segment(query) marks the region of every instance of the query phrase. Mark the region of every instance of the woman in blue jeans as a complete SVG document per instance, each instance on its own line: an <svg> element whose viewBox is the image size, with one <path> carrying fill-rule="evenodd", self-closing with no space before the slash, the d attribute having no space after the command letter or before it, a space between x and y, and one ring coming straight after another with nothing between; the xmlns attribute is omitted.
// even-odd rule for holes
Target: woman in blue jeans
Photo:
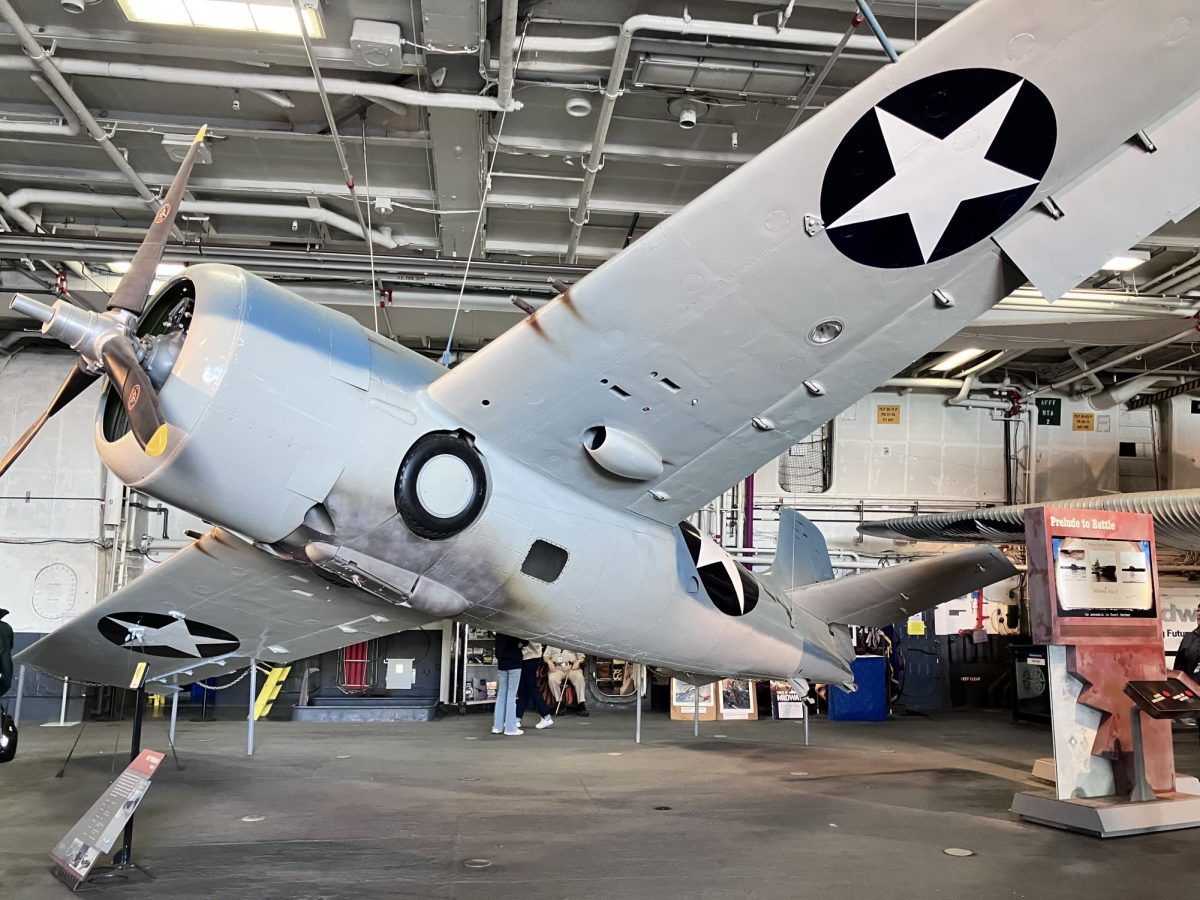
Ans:
<svg viewBox="0 0 1200 900"><path fill-rule="evenodd" d="M516 736L524 733L520 727L516 712L516 699L520 679L522 663L521 642L517 638L497 632L495 639L495 654L499 671L498 676L495 712L492 733Z"/></svg>

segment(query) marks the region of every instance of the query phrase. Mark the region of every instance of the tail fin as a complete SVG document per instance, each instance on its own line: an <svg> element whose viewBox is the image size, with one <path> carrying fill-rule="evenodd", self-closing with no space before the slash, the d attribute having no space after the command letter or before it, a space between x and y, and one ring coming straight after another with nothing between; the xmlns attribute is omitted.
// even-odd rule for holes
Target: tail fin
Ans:
<svg viewBox="0 0 1200 900"><path fill-rule="evenodd" d="M791 508L784 507L779 510L780 519L776 557L767 574L786 590L832 579L833 573L825 538L812 522Z"/></svg>

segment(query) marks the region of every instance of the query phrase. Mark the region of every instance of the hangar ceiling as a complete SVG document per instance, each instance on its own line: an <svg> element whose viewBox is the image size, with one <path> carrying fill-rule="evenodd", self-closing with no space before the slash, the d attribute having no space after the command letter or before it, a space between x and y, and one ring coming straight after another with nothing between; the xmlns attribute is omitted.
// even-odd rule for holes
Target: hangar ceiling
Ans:
<svg viewBox="0 0 1200 900"><path fill-rule="evenodd" d="M888 61L865 25L839 50L855 10L851 0L650 2L643 0L512 0L507 21L502 0L300 0L318 13L322 31L310 44L327 91L336 140L300 36L132 21L140 12L161 18L257 4L181 0L0 0L54 61L89 115L83 119L41 78L11 21L0 20L0 329L28 328L7 311L7 291L48 292L61 270L76 301L99 306L115 282L111 264L129 259L151 215L152 196L162 193L176 167L176 145L208 122L211 159L197 166L179 222L184 242L168 251L168 262L229 261L289 285L413 346L441 351L471 256L455 345L468 352L498 335L522 315L507 299L514 292L536 304L552 297L551 278L569 283L627 245ZM1079 366L1066 352L1094 363L1181 331L1200 295L1200 217L1194 215L1139 244L1140 265L1126 273L1099 272L1071 297L1050 307L1032 289L1019 292L962 335L903 374L921 374L948 350L980 348L1037 381ZM902 51L970 4L965 0L873 3L885 29ZM1195 360L1173 343L1138 357L1112 371L1163 364L1189 373ZM664 18L634 30L616 92L610 76L622 23L646 14ZM259 0L269 14L288 13L292 0ZM339 141L356 186L352 201L339 160ZM510 85L519 108L504 114L499 96ZM391 297L380 310L372 281ZM725 24L701 31L690 20Z"/></svg>

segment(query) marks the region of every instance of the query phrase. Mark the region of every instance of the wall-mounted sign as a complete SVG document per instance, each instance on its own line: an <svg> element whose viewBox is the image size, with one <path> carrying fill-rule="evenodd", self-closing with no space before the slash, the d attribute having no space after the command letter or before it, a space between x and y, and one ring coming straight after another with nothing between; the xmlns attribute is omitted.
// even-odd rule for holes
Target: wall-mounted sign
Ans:
<svg viewBox="0 0 1200 900"><path fill-rule="evenodd" d="M1200 400L1193 399L1191 402L1191 413L1194 415L1200 415Z"/></svg>
<svg viewBox="0 0 1200 900"><path fill-rule="evenodd" d="M1072 431L1082 431L1093 432L1096 430L1095 425L1095 413L1083 413L1077 412L1072 414Z"/></svg>
<svg viewBox="0 0 1200 900"><path fill-rule="evenodd" d="M901 422L901 406L898 404L878 404L876 407L876 423L882 425L899 425Z"/></svg>
<svg viewBox="0 0 1200 900"><path fill-rule="evenodd" d="M1038 425L1051 426L1061 426L1062 398L1036 397L1038 416Z"/></svg>

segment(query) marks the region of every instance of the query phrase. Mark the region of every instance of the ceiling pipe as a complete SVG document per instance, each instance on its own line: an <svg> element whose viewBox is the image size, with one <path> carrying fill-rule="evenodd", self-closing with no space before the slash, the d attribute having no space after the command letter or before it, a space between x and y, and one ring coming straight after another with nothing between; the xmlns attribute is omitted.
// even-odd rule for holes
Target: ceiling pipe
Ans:
<svg viewBox="0 0 1200 900"><path fill-rule="evenodd" d="M1081 372L1023 395L1022 400L1026 402L1037 397L1053 391L1059 390L1093 374L1109 369L1189 337L1194 339L1200 336L1194 326L1166 338L1120 356L1108 362L1085 369Z"/></svg>
<svg viewBox="0 0 1200 900"><path fill-rule="evenodd" d="M36 67L56 93L63 99L99 146L134 188L138 195L155 211L160 205L158 199L128 162L123 152L113 145L107 132L102 128L65 79L60 71L26 26L8 0L0 0L0 16L10 27L28 55L28 60L24 60L31 68ZM184 237L178 227L173 226L171 234L179 241Z"/></svg>
<svg viewBox="0 0 1200 900"><path fill-rule="evenodd" d="M1077 366L1081 372L1087 372L1087 363L1077 349L1072 347L1067 350L1068 356ZM1092 386L1092 393L1101 392L1105 389L1103 384L1095 373L1087 373L1087 377Z"/></svg>
<svg viewBox="0 0 1200 900"><path fill-rule="evenodd" d="M265 89L247 88L247 91L256 95L278 107L285 109L295 109L295 103L287 96L279 92Z"/></svg>
<svg viewBox="0 0 1200 900"><path fill-rule="evenodd" d="M318 222L350 234L361 239L365 237L363 230L351 219L321 207L184 199L180 206L180 213L197 213L265 218L302 220ZM143 205L134 198L124 196L27 188L19 190L8 196L6 205L0 209L19 211L32 204L79 206L95 208L140 209ZM394 250L400 246L397 241L377 230L371 230L372 238L377 245Z"/></svg>
<svg viewBox="0 0 1200 900"><path fill-rule="evenodd" d="M514 56L516 40L517 14L518 0L503 0L500 30L498 88L497 100L501 108L507 108L512 99L515 76Z"/></svg>
<svg viewBox="0 0 1200 900"><path fill-rule="evenodd" d="M970 399L969 394L973 391L995 391L1014 390L1014 386L1006 383L986 384L976 384L974 377L958 379L927 377L899 377L886 380L881 388L917 389L954 390L958 392L946 401L948 405L966 408L1000 409L1009 410L1013 404L1005 400L993 399Z"/></svg>
<svg viewBox="0 0 1200 900"><path fill-rule="evenodd" d="M1152 278L1138 287L1140 291L1157 291L1159 286L1173 281L1177 275L1185 275L1195 267L1200 261L1200 249L1186 260L1167 271Z"/></svg>
<svg viewBox="0 0 1200 900"><path fill-rule="evenodd" d="M1165 383L1171 386L1179 385L1181 378L1154 374L1135 377L1111 386L1089 397L1089 405L1096 410L1110 410L1122 404L1152 387L1161 383Z"/></svg>
<svg viewBox="0 0 1200 900"><path fill-rule="evenodd" d="M66 103L56 94L43 77L35 73L30 75L31 81L41 90L60 112L63 121L56 122L12 121L8 120L0 121L0 133L18 133L75 137L81 132L81 126L78 118Z"/></svg>
<svg viewBox="0 0 1200 900"><path fill-rule="evenodd" d="M71 58L56 60L59 71L65 74L246 90L284 91L315 94L319 91L312 77L269 74L258 72L232 72ZM378 99L411 106L469 109L484 111L503 111L496 98L469 94L426 92L385 83L339 78L324 79L325 90L330 94L355 96L374 102ZM0 56L0 70L33 70L35 63L24 57ZM511 110L521 109L523 103L514 99L511 103ZM0 0L6 6L9 0Z"/></svg>
<svg viewBox="0 0 1200 900"><path fill-rule="evenodd" d="M1195 377L1195 372L1177 379L1177 383L1172 387L1151 394L1138 397L1127 404L1127 409L1134 410L1182 395L1200 390L1200 378Z"/></svg>
<svg viewBox="0 0 1200 900"><path fill-rule="evenodd" d="M794 45L813 45L818 35L822 43L832 41L826 45L836 47L843 36L835 33L796 29L777 30L769 27L728 22L668 17L644 14L631 17L622 24L605 88L590 151L584 167L584 178L575 208L570 217L572 225L565 254L566 263L574 263L577 259L582 230L588 219L589 202L600 167L616 101L620 94L625 69L634 35L641 31L654 31L690 35L731 38ZM864 36L849 38L848 46L861 40L878 50L876 42ZM895 41L903 49L913 46L911 41Z"/></svg>

